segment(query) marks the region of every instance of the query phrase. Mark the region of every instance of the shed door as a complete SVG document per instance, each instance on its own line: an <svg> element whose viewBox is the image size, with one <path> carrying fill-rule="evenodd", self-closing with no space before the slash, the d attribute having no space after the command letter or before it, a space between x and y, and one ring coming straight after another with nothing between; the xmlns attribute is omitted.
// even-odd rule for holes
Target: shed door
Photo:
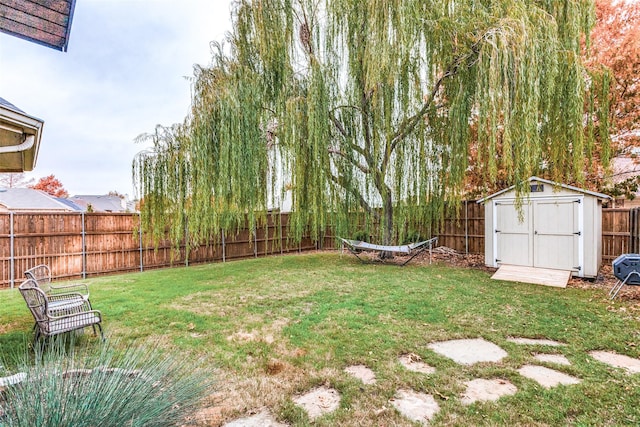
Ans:
<svg viewBox="0 0 640 427"><path fill-rule="evenodd" d="M558 199L554 200L537 200L533 202L533 228L534 232L533 241L534 255L532 266L536 267L569 270L578 270L580 265L579 254L579 243L581 231L579 222L580 204L580 199Z"/></svg>
<svg viewBox="0 0 640 427"><path fill-rule="evenodd" d="M533 266L533 261L531 230L531 213L530 205L523 201L522 211L523 221L520 221L518 212L513 201L501 201L495 204L495 208L496 228L495 232L496 256L496 263L527 266Z"/></svg>

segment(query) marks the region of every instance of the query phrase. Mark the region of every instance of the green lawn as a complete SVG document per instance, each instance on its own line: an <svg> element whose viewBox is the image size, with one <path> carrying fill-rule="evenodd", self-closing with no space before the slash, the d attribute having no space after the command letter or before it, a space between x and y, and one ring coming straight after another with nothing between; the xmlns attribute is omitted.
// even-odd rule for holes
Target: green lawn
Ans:
<svg viewBox="0 0 640 427"><path fill-rule="evenodd" d="M313 422L320 426L389 425L413 425L392 408L390 401L398 389L409 389L434 395L441 409L430 425L640 425L640 374L631 375L590 358L589 350L608 350L636 358L640 357L640 315L634 310L633 301L608 301L605 289L557 288L493 281L485 271L444 266L360 264L355 258L334 252L265 258L88 279L94 308L102 310L106 335L121 346L153 340L176 357L193 358L217 379L217 392L205 402L211 426L267 408L281 421L296 425L311 424L305 413L293 403L292 398L321 384L328 384L342 394L340 409ZM0 352L21 352L32 339L32 318L17 290L0 291ZM427 344L440 340L481 337L496 344L509 353L501 362L462 366L430 350ZM534 362L533 353L563 353L572 366L549 366L580 379L580 384L546 389L516 372L522 365ZM464 382L476 378L503 378L517 386L518 392L497 401L462 406L459 397L464 390ZM437 370L428 375L407 371L396 360L404 353L414 353ZM377 384L365 385L343 372L345 367L362 363L376 372ZM524 346L506 341L512 336L550 339L567 343L564 347ZM100 341L90 336L79 345L98 346Z"/></svg>

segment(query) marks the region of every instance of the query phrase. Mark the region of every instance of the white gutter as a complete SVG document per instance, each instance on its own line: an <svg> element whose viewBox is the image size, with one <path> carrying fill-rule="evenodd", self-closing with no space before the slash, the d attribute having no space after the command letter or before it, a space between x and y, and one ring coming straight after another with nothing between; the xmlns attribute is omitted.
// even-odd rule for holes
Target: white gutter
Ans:
<svg viewBox="0 0 640 427"><path fill-rule="evenodd" d="M25 151L30 149L34 146L35 142L35 135L25 135L25 141L20 144L16 145L6 146L0 146L0 154L5 153L12 153Z"/></svg>

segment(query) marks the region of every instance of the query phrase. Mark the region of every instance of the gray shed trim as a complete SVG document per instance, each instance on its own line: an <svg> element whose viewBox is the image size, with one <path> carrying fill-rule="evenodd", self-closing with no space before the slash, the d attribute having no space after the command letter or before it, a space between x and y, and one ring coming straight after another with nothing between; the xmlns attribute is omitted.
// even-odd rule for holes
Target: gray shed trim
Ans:
<svg viewBox="0 0 640 427"><path fill-rule="evenodd" d="M532 176L527 180L529 183L534 182L539 182L565 189L585 194L590 195L602 200L607 200L612 198L607 195L600 193L590 191L573 186L552 181L534 176ZM475 203L484 204L485 202L498 196L513 190L515 188L515 184L509 187L479 200Z"/></svg>

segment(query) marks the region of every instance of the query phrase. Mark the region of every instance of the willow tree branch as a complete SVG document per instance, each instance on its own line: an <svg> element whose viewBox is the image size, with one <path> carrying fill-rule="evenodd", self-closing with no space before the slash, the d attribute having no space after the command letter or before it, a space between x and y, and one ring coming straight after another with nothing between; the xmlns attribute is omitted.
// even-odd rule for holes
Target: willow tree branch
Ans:
<svg viewBox="0 0 640 427"><path fill-rule="evenodd" d="M362 164L357 162L346 154L342 150L334 148L329 148L328 151L329 154L334 154L339 156L344 159L364 173L366 174L370 174L371 173L371 169L365 165Z"/></svg>
<svg viewBox="0 0 640 427"><path fill-rule="evenodd" d="M403 141L415 128L422 119L435 99L444 81L448 78L456 75L463 64L479 54L479 46L481 39L471 46L471 52L467 54L458 56L449 66L436 82L433 87L421 108L417 113L403 121L400 125L397 131L391 140L390 150L389 153L393 153L399 143Z"/></svg>
<svg viewBox="0 0 640 427"><path fill-rule="evenodd" d="M352 186L348 186L343 176L337 176L327 170L326 173L330 181L344 189L355 197L359 205L368 213L373 215L377 219L379 219L379 213L371 207L361 193L356 188Z"/></svg>

